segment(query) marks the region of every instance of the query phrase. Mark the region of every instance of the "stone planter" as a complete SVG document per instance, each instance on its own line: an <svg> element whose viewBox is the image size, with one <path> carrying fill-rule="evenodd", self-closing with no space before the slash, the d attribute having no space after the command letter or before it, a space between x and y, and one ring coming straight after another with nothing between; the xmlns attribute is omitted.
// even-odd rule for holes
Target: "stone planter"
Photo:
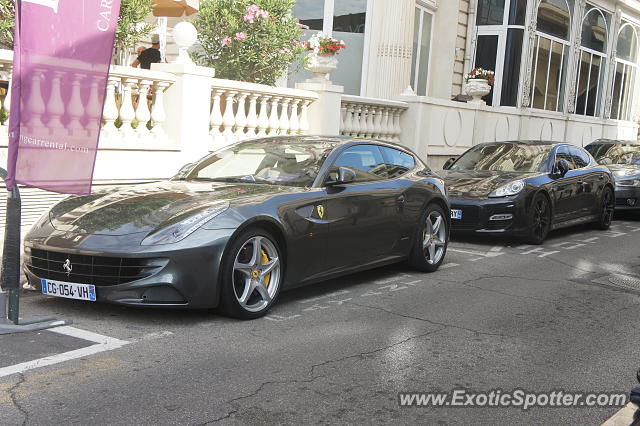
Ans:
<svg viewBox="0 0 640 426"><path fill-rule="evenodd" d="M486 79L469 79L466 84L465 89L466 94L472 97L474 99L469 103L474 103L485 104L482 98L487 95L491 92L491 86Z"/></svg>
<svg viewBox="0 0 640 426"><path fill-rule="evenodd" d="M337 69L338 60L336 54L317 54L313 52L307 55L308 60L305 68L316 75L312 78L307 80L307 82L313 82L326 84L331 83L329 75Z"/></svg>

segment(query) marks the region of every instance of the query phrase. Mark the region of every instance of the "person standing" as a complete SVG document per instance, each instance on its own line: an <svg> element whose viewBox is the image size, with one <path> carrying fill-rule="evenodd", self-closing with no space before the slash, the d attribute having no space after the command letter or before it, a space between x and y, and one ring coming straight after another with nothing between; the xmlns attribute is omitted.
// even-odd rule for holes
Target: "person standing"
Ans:
<svg viewBox="0 0 640 426"><path fill-rule="evenodd" d="M152 46L142 51L136 59L131 65L133 67L139 67L145 69L150 69L152 63L157 63L161 62L159 35L154 33L152 36Z"/></svg>

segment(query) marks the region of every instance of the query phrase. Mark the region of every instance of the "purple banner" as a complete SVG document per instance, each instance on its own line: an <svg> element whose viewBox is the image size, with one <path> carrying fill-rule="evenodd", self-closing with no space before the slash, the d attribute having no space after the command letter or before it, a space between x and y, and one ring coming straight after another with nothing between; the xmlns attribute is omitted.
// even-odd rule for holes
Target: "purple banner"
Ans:
<svg viewBox="0 0 640 426"><path fill-rule="evenodd" d="M9 123L8 188L17 183L63 193L86 194L91 192L91 185L101 125L106 83L111 60L115 30L119 14L120 0L16 0L16 25L14 48L11 111Z"/></svg>

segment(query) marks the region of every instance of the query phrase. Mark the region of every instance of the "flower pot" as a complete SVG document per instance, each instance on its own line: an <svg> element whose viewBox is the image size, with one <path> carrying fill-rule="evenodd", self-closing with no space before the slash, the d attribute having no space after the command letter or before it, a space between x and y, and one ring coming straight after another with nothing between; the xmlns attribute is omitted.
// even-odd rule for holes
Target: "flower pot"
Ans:
<svg viewBox="0 0 640 426"><path fill-rule="evenodd" d="M307 55L307 62L305 68L315 74L315 76L307 81L310 82L325 83L323 84L331 83L329 76L331 73L337 69L338 60L336 54L319 54L312 52Z"/></svg>
<svg viewBox="0 0 640 426"><path fill-rule="evenodd" d="M472 97L474 99L469 103L478 103L485 104L482 98L487 95L491 92L491 86L486 79L469 79L466 84L465 89L466 94Z"/></svg>

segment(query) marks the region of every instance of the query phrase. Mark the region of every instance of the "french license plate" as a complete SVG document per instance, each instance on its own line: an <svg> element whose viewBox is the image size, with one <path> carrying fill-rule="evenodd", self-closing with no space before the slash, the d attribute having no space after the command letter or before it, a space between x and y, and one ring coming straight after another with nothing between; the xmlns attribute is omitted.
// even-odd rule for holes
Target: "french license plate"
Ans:
<svg viewBox="0 0 640 426"><path fill-rule="evenodd" d="M459 220L462 219L462 210L455 209L451 209L451 218Z"/></svg>
<svg viewBox="0 0 640 426"><path fill-rule="evenodd" d="M92 301L96 301L96 294L94 285L71 283L43 279L41 280L42 288L42 293L46 295L81 300Z"/></svg>

